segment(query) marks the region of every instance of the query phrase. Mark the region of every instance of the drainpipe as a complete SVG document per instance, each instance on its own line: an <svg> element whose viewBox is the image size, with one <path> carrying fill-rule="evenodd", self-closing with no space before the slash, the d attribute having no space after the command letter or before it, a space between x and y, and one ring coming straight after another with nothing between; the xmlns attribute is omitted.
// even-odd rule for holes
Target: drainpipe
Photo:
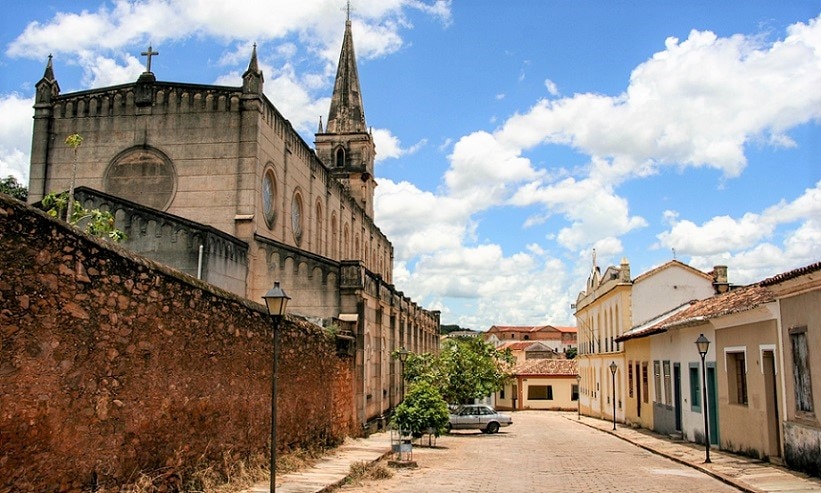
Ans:
<svg viewBox="0 0 821 493"><path fill-rule="evenodd" d="M202 275L203 253L203 246L201 243L199 246L198 260L197 275L197 279L202 279Z"/></svg>

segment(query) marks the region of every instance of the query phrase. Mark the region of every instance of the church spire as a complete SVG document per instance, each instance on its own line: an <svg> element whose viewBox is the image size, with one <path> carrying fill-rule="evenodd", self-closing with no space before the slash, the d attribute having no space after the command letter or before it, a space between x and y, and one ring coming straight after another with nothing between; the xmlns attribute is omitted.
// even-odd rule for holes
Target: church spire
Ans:
<svg viewBox="0 0 821 493"><path fill-rule="evenodd" d="M374 215L374 199L376 184L374 177L374 167L376 152L373 136L369 131L365 119L357 67L354 52L350 15L350 2L348 2L345 30L328 118L323 129L322 120L320 122L315 142L317 156L331 170L331 175L343 185L362 208L366 216L372 219Z"/></svg>
<svg viewBox="0 0 821 493"><path fill-rule="evenodd" d="M51 53L48 57L47 65L45 69L43 77L35 84L36 91L35 102L50 104L52 99L60 94L60 88L58 83L55 78L53 68Z"/></svg>
<svg viewBox="0 0 821 493"><path fill-rule="evenodd" d="M345 29L328 119L325 132L332 133L365 132L367 128L361 94L351 29L350 10L346 20Z"/></svg>
<svg viewBox="0 0 821 493"><path fill-rule="evenodd" d="M254 42L251 56L247 70L243 74L243 93L250 95L261 95L263 91L263 85L264 79L262 71L259 68L257 53L257 46Z"/></svg>

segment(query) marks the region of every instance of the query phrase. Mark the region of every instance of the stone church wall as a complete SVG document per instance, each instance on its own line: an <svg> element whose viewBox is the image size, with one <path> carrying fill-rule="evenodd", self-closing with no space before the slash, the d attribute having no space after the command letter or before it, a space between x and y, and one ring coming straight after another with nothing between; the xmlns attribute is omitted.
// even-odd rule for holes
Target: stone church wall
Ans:
<svg viewBox="0 0 821 493"><path fill-rule="evenodd" d="M89 488L94 474L104 486L123 483L140 470L178 471L202 459L221 461L225 453L237 457L266 452L270 432L271 322L264 308L119 248L84 235L33 209L0 193L0 444L0 491L77 491ZM338 355L336 342L317 326L291 316L282 324L278 397L279 449L336 442L361 430L354 413L354 358Z"/></svg>

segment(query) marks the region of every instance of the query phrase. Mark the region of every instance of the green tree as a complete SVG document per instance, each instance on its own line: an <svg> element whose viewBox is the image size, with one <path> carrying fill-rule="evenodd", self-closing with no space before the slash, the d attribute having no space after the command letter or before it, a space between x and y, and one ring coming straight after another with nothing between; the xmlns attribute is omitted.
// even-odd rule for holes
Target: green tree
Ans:
<svg viewBox="0 0 821 493"><path fill-rule="evenodd" d="M428 382L421 381L412 384L404 400L396 407L393 419L393 425L403 431L408 431L415 436L420 436L430 430L437 435L444 433L449 422L449 411L446 402L436 388Z"/></svg>
<svg viewBox="0 0 821 493"><path fill-rule="evenodd" d="M84 231L94 236L102 238L106 237L116 242L124 241L128 235L115 227L115 218L111 212L97 209L86 209L78 202L70 201L68 192L57 193L53 192L45 196L41 202L44 209L50 216L59 218L66 217L69 223L76 226L83 226ZM72 209L71 215L68 211L69 203Z"/></svg>
<svg viewBox="0 0 821 493"><path fill-rule="evenodd" d="M76 178L76 174L78 162L77 150L82 143L83 139L80 135L75 133L68 136L65 140L65 144L73 150L73 157L72 172L69 191L68 192L68 206L66 212L66 222L72 223L70 216L69 218L70 211L74 210L74 191Z"/></svg>
<svg viewBox="0 0 821 493"><path fill-rule="evenodd" d="M509 350L499 351L493 346L478 337L467 337L463 338L446 339L438 355L427 353L419 355L411 354L406 360L404 378L411 383L423 382L434 386L447 402L454 404L471 402L475 399L480 399L500 390L512 375L511 371L514 360Z"/></svg>
<svg viewBox="0 0 821 493"><path fill-rule="evenodd" d="M14 176L10 175L8 177L0 180L0 192L5 193L19 200L23 201L27 200L28 192L27 188L20 183Z"/></svg>

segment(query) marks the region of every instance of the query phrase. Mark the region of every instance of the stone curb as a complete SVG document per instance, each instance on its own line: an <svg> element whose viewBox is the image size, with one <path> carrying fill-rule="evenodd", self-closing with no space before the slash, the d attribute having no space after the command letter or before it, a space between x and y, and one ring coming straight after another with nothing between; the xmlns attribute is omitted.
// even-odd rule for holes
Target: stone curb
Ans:
<svg viewBox="0 0 821 493"><path fill-rule="evenodd" d="M350 479L351 475L347 474L340 480L321 489L316 491L315 493L330 493L336 490L342 486ZM393 453L389 450L383 453L375 459L369 461L368 465L372 465L382 460L386 457Z"/></svg>
<svg viewBox="0 0 821 493"><path fill-rule="evenodd" d="M685 460L665 452L637 442L614 431L601 428L593 424L586 423L580 420L573 420L565 415L566 419L576 422L605 433L609 434L657 455L664 457L682 465L688 466L708 475L726 484L748 493L765 493L764 490L758 489L720 473L704 467L704 466Z"/></svg>

